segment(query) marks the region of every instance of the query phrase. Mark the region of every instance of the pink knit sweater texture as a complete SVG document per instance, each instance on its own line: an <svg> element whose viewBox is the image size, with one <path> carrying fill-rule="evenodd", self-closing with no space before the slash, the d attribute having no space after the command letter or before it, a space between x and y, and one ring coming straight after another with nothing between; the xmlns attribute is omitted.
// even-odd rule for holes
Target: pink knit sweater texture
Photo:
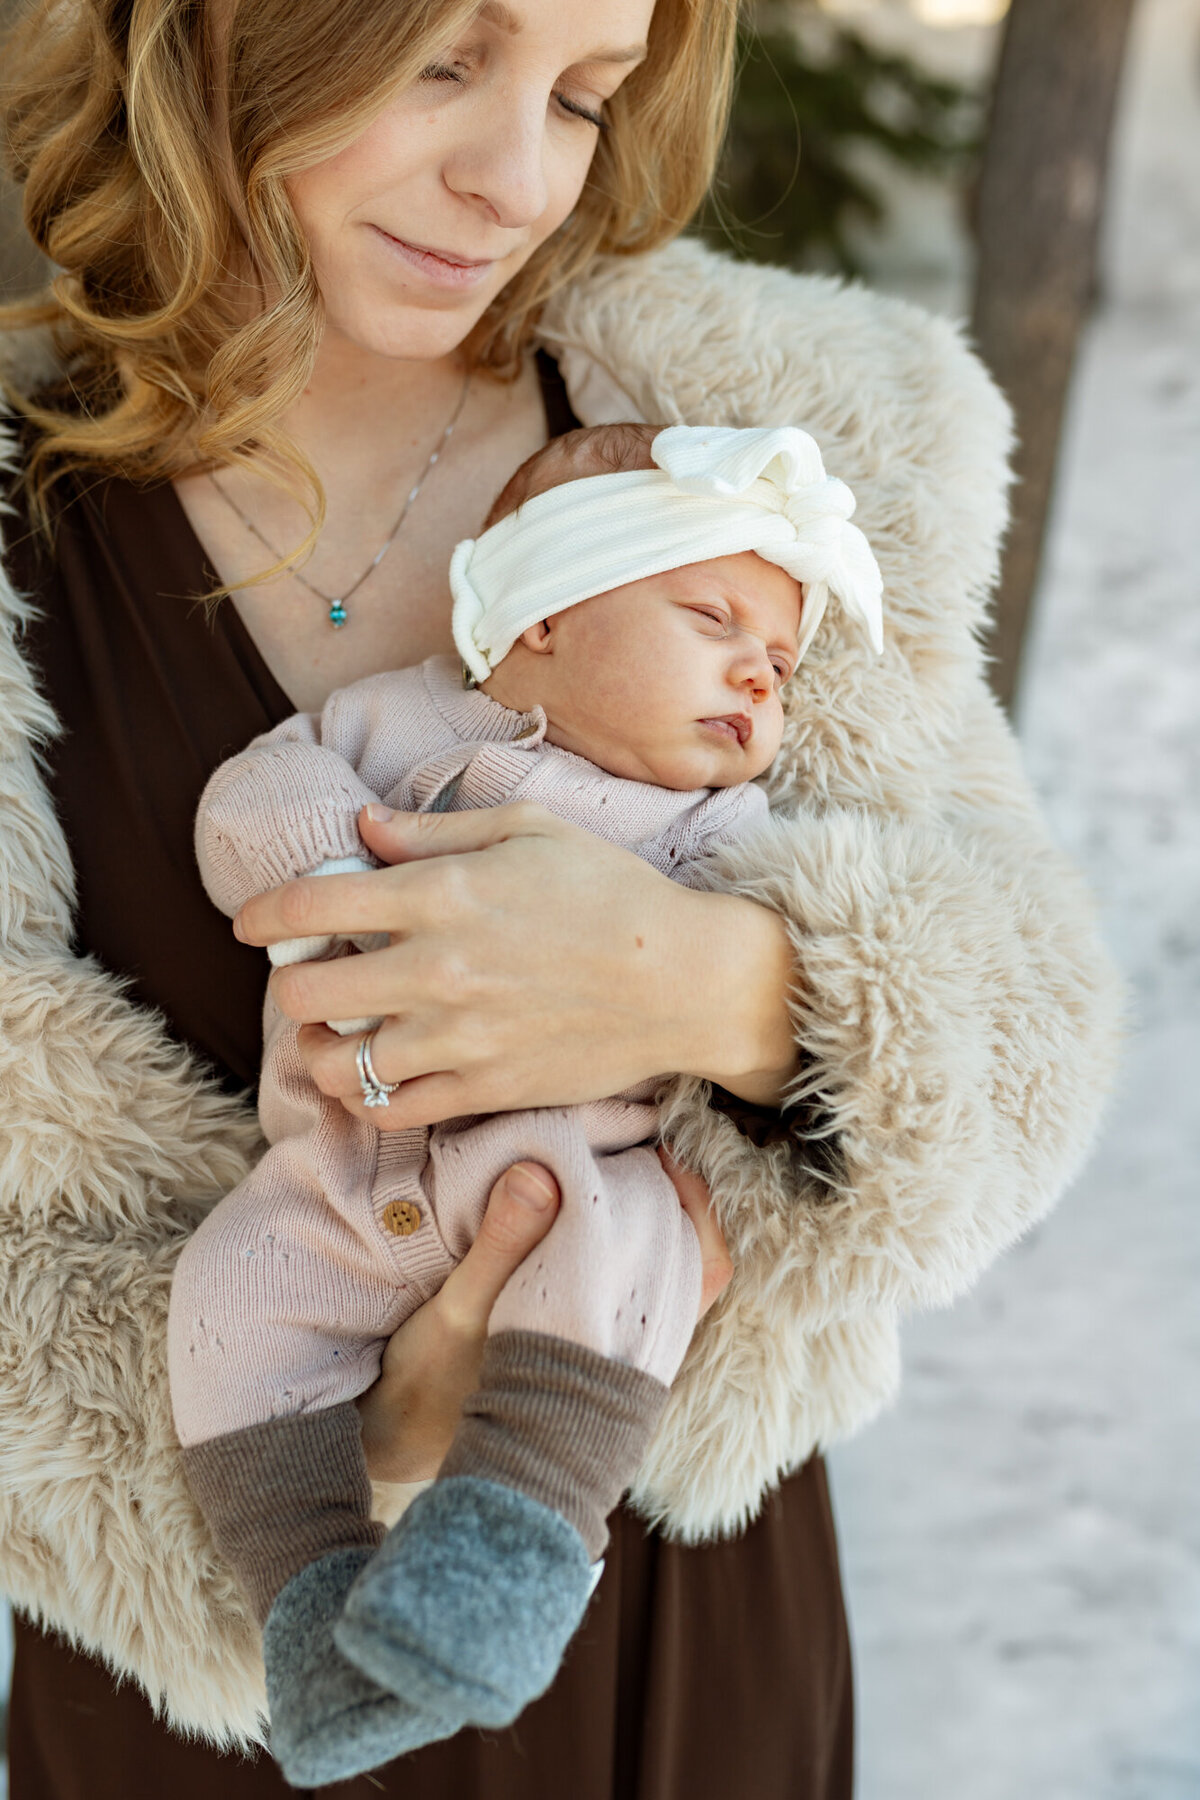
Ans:
<svg viewBox="0 0 1200 1800"><path fill-rule="evenodd" d="M563 1191L560 1212L542 1244L510 1280L492 1312L490 1331L528 1330L568 1339L671 1383L691 1336L699 1300L700 1266L696 1236L654 1153L656 1082L590 1105L453 1120L434 1128L383 1133L319 1093L298 1057L297 1028L267 998L259 1112L269 1149L251 1174L213 1210L184 1250L172 1290L169 1326L171 1387L178 1433L184 1445L356 1397L375 1380L385 1339L441 1284L474 1239L493 1181L513 1162L529 1158L551 1167ZM374 676L333 694L320 715L296 715L220 767L207 784L196 819L196 850L205 887L230 917L251 896L342 856L370 857L357 831L357 811L374 800L405 810L462 810L526 799L633 851L669 877L702 887L705 853L766 817L766 798L754 785L683 793L625 780L546 742L544 713L517 714L476 690L463 690L457 662L435 657L418 668Z"/></svg>

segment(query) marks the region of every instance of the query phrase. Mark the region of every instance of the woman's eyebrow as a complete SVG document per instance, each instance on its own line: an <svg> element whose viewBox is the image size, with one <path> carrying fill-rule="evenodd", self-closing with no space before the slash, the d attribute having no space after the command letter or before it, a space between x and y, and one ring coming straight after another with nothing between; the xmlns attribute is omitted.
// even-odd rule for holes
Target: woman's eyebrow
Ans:
<svg viewBox="0 0 1200 1800"><path fill-rule="evenodd" d="M523 28L523 22L503 0L485 0L478 13L480 19L511 35L517 35ZM644 43L630 46L598 49L576 60L581 63L615 63L640 61L646 56L648 46Z"/></svg>

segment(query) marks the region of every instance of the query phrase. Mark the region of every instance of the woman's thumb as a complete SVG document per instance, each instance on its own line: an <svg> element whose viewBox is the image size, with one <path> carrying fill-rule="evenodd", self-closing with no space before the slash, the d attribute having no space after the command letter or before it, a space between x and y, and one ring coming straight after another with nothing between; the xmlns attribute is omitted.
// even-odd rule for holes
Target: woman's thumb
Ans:
<svg viewBox="0 0 1200 1800"><path fill-rule="evenodd" d="M542 1165L524 1161L511 1167L494 1184L478 1234L463 1259L444 1284L458 1319L483 1334L494 1303L513 1273L550 1228L557 1213L560 1196L555 1180Z"/></svg>

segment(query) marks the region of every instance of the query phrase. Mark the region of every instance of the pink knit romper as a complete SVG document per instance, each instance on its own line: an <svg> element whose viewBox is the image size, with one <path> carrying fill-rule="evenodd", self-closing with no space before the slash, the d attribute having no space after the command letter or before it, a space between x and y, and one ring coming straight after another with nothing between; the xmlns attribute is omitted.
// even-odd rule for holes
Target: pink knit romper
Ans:
<svg viewBox="0 0 1200 1800"><path fill-rule="evenodd" d="M297 1028L267 998L258 1113L269 1148L253 1171L205 1220L181 1256L171 1295L169 1329L171 1390L179 1439L185 1447L284 1416L330 1407L358 1396L377 1379L385 1340L441 1284L475 1238L492 1184L511 1163L528 1158L550 1167L563 1190L560 1210L546 1238L511 1278L493 1310L489 1329L531 1331L567 1339L671 1383L690 1339L699 1303L700 1263L697 1237L655 1155L655 1081L594 1104L457 1119L434 1127L383 1133L316 1089L297 1054ZM319 717L297 714L219 768L206 786L196 821L196 849L207 892L230 917L253 895L343 856L370 857L356 831L359 808L378 799L398 810L461 810L525 799L630 850L670 877L700 887L704 854L766 817L766 796L754 785L683 793L621 779L545 741L544 713L517 714L476 690L464 691L457 662L435 657L418 668L371 677L333 694Z"/></svg>

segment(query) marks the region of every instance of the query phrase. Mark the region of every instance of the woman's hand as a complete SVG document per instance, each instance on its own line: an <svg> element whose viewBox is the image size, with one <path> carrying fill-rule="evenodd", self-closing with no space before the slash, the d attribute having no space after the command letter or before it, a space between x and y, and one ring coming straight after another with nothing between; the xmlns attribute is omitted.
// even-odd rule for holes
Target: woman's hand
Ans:
<svg viewBox="0 0 1200 1800"><path fill-rule="evenodd" d="M659 1146L657 1153L662 1166L675 1187L682 1206L697 1233L701 1254L702 1284L698 1320L703 1317L727 1285L733 1274L733 1264L713 1208L710 1190L703 1178L679 1165L665 1148Z"/></svg>
<svg viewBox="0 0 1200 1800"><path fill-rule="evenodd" d="M491 1309L510 1276L551 1227L560 1201L554 1178L536 1164L515 1165L495 1184L476 1240L439 1291L401 1326L385 1348L380 1379L359 1401L367 1468L373 1480L386 1483L407 1483L434 1478L457 1428L463 1403L477 1383ZM699 1236L702 1264L701 1317L728 1282L733 1268L703 1180L677 1166L661 1148L659 1155Z"/></svg>
<svg viewBox="0 0 1200 1800"><path fill-rule="evenodd" d="M405 1321L385 1346L379 1380L359 1401L367 1468L374 1481L407 1483L434 1477L450 1445L467 1395L476 1387L491 1309L510 1276L550 1228L559 1207L559 1192L553 1177L537 1164L521 1163L506 1172L494 1186L478 1234L461 1262L452 1270L441 1289Z"/></svg>
<svg viewBox="0 0 1200 1800"><path fill-rule="evenodd" d="M285 1014L302 1024L300 1050L318 1087L382 1129L401 1129L462 1115L591 1101L666 1072L703 1074L750 1101L776 1102L796 1063L785 998L793 970L786 929L776 914L739 897L695 892L666 879L639 858L532 805L519 804L454 814L386 815L385 809L366 808L358 821L363 838L388 867L373 872L292 882L249 901L234 924L240 938L258 944L328 932L389 934L389 946L367 954L277 969L271 979L272 996ZM404 1083L386 1108L364 1109L356 1065L356 1040L338 1037L324 1020L385 1015L371 1050L379 1079Z"/></svg>

